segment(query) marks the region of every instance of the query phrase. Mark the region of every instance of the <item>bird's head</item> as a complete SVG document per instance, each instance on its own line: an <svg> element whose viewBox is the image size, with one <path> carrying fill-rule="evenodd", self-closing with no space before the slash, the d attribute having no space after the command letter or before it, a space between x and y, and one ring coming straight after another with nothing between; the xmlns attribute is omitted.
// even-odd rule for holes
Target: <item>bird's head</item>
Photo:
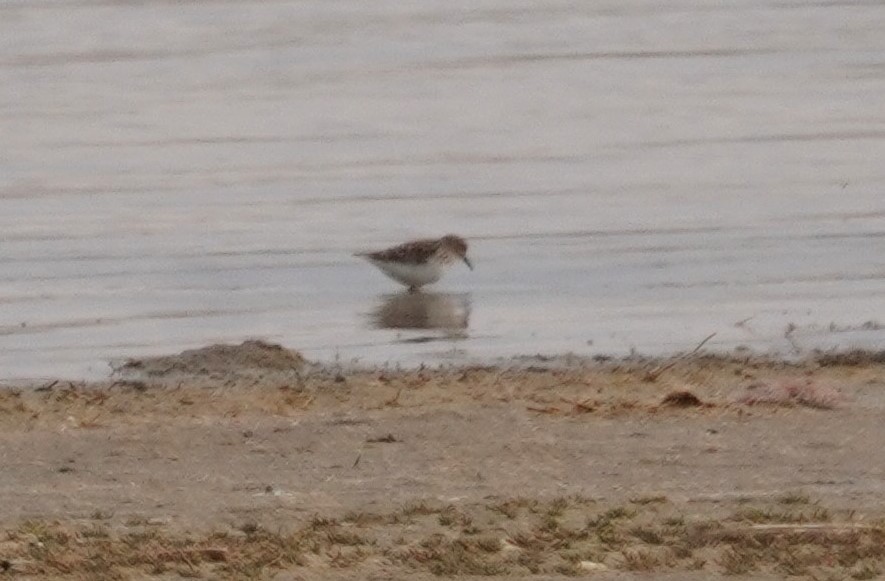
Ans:
<svg viewBox="0 0 885 581"><path fill-rule="evenodd" d="M455 235L446 235L441 240L442 246L447 250L459 258L472 270L473 266L471 262L467 256L468 244L462 237Z"/></svg>

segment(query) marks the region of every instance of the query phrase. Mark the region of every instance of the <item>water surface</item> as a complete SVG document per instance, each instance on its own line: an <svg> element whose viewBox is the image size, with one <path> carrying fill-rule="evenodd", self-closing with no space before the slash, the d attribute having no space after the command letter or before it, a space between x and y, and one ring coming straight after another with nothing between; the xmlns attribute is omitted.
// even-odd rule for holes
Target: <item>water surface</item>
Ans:
<svg viewBox="0 0 885 581"><path fill-rule="evenodd" d="M791 351L819 346L885 346L885 39L885 4L875 1L682 0L412 2L340 0L218 1L8 0L0 4L0 377L102 376L113 358L169 352L214 342L260 337L303 350L309 358L406 363L473 360L527 353L667 353L691 347L715 331L708 347ZM429 305L396 302L396 286L350 253L450 231L469 238L476 270L456 269L435 288ZM382 314L398 304L446 327L382 324Z"/></svg>

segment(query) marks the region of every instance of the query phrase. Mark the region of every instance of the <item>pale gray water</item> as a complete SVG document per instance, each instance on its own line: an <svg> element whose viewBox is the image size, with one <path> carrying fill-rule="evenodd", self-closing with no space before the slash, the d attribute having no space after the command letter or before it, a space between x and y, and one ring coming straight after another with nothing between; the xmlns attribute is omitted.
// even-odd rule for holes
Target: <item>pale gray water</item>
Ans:
<svg viewBox="0 0 885 581"><path fill-rule="evenodd" d="M664 353L691 347L715 331L710 347L789 351L817 346L885 346L885 330L866 321L885 323L885 3L875 1L677 0L382 2L311 0L250 1L0 0L0 377L102 376L110 358L175 351L212 342L259 337L284 343L313 358L405 363L472 360L526 353ZM470 238L476 270L454 269L419 315L457 328L453 331L377 329L397 287L350 252L450 231ZM790 322L799 327L788 339L783 333Z"/></svg>

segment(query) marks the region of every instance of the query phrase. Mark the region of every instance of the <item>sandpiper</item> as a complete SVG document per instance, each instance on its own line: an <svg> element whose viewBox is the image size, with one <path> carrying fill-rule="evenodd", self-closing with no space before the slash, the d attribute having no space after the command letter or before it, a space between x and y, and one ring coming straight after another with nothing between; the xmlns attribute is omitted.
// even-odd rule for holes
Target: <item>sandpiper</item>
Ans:
<svg viewBox="0 0 885 581"><path fill-rule="evenodd" d="M380 251L359 253L355 255L365 258L389 277L408 287L410 292L415 292L422 286L436 282L441 278L445 268L457 260L461 260L472 270L472 264L466 255L468 246L464 239L455 235L447 235L437 239L422 239L409 242Z"/></svg>

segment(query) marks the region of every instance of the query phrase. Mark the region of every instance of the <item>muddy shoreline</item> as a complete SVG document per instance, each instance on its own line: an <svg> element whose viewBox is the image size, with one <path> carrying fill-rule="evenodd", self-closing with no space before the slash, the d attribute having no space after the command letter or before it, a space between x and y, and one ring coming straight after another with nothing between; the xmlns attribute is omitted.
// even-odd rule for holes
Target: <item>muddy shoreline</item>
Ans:
<svg viewBox="0 0 885 581"><path fill-rule="evenodd" d="M787 574L863 577L882 570L885 481L885 366L880 353L820 354L793 363L750 356L694 355L662 359L599 361L558 358L521 359L507 366L347 369L315 365L279 346L252 343L133 362L114 379L96 383L46 382L0 389L0 498L0 562L25 578L258 578L262 579L363 578L414 578L462 575L539 578L655 573L683 578L779 578Z"/></svg>

